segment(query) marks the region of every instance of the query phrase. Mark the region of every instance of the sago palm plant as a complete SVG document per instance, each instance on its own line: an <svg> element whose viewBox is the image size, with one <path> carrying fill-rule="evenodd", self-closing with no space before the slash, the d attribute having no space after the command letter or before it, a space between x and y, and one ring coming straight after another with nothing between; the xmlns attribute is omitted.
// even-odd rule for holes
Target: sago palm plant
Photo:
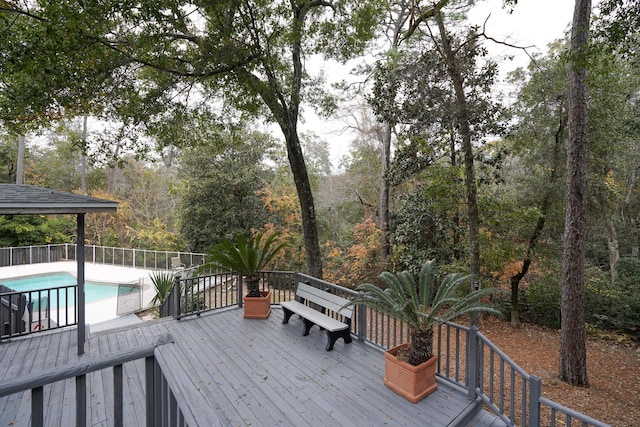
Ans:
<svg viewBox="0 0 640 427"><path fill-rule="evenodd" d="M174 276L173 272L169 271L155 271L151 273L150 278L153 284L154 288L156 292L154 296L150 302L151 305L161 305L165 301L169 294L173 286L174 282Z"/></svg>
<svg viewBox="0 0 640 427"><path fill-rule="evenodd" d="M265 232L262 232L248 239L241 235L237 237L235 243L226 240L214 246L207 254L208 263L201 268L214 267L229 271L236 272L245 277L248 292L246 297L260 297L259 280L260 282L259 272L264 269L269 263L283 248L287 246L286 242L276 242L281 232L274 232L265 237Z"/></svg>
<svg viewBox="0 0 640 427"><path fill-rule="evenodd" d="M410 344L407 356L407 363L416 366L432 357L434 327L439 324L467 314L483 312L500 315L499 311L482 301L482 297L495 293L496 289L482 289L463 294L461 287L469 282L470 275L452 274L446 275L439 285L436 282L436 261L431 259L422 265L417 282L413 274L406 270L398 273L383 272L379 277L386 287L384 288L371 284L362 284L355 289L361 293L350 304L362 304L387 314L406 323L410 329Z"/></svg>

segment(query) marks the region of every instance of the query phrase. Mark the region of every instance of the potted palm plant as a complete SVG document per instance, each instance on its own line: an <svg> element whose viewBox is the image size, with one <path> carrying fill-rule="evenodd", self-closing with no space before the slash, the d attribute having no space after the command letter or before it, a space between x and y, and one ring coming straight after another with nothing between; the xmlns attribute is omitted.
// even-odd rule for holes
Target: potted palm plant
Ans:
<svg viewBox="0 0 640 427"><path fill-rule="evenodd" d="M280 232L274 232L265 237L265 231L249 238L241 235L237 237L235 242L226 240L216 245L207 253L209 262L202 267L214 267L229 271L235 272L243 276L247 287L247 293L243 300L244 304L244 318L252 318L265 319L269 317L271 310L271 291L261 291L259 286L260 280L259 272L264 269L269 263L287 244L286 242L277 242Z"/></svg>
<svg viewBox="0 0 640 427"><path fill-rule="evenodd" d="M482 312L499 314L499 311L484 303L481 298L496 291L492 289L480 289L465 294L460 288L469 281L470 275L450 274L444 277L440 284L436 284L436 264L434 259L422 265L417 282L413 274L407 271L397 273L383 272L379 277L384 284L385 288L370 284L362 284L355 289L361 293L349 304L362 304L382 312L406 323L410 330L409 342L385 351L385 371L384 384L414 404L436 390L436 369L437 355L433 355L433 346L434 326L463 315Z"/></svg>

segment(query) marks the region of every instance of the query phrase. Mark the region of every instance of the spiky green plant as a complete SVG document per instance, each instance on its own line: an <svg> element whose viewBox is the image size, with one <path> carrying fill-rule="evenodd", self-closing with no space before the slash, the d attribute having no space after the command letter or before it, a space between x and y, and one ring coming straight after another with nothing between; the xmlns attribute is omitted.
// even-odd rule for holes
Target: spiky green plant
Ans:
<svg viewBox="0 0 640 427"><path fill-rule="evenodd" d="M259 286L259 272L264 269L269 263L283 248L287 246L286 242L276 242L281 232L273 232L265 238L265 232L262 232L248 239L241 235L237 237L235 242L226 240L214 246L207 254L208 261L202 268L214 267L238 273L245 277L248 292L247 297L257 297L261 296Z"/></svg>
<svg viewBox="0 0 640 427"><path fill-rule="evenodd" d="M156 292L150 303L152 305L160 305L165 301L169 294L172 288L174 280L174 274L170 271L155 271L150 274L150 278L152 282Z"/></svg>
<svg viewBox="0 0 640 427"><path fill-rule="evenodd" d="M432 260L422 264L417 283L413 274L406 270L398 273L383 272L379 277L386 286L386 289L372 284L362 284L355 289L361 293L348 305L361 304L385 313L406 323L410 329L410 344L407 356L407 363L417 365L431 358L433 354L433 342L434 326L467 314L482 312L496 314L501 312L482 301L482 297L495 293L496 289L480 289L462 295L456 291L469 281L470 275L450 274L444 277L440 284L436 284L436 261Z"/></svg>

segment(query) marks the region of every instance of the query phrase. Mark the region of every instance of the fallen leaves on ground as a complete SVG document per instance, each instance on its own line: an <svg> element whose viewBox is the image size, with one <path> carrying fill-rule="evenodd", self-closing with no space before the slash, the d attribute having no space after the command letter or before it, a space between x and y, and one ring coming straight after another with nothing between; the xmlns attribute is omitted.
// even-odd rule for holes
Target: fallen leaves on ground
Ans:
<svg viewBox="0 0 640 427"><path fill-rule="evenodd" d="M587 340L587 372L590 388L573 387L558 380L558 370L560 331L545 327L531 324L524 324L519 328L512 328L508 321L492 318L487 318L482 321L481 332L486 336L527 372L542 378L542 392L545 397L615 427L633 427L640 426L640 349L636 344L622 343L590 336Z"/></svg>

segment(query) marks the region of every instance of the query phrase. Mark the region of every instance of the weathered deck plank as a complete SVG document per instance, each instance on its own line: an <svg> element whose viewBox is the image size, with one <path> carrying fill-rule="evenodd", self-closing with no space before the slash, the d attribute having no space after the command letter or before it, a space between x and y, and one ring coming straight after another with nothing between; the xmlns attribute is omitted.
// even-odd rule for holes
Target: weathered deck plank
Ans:
<svg viewBox="0 0 640 427"><path fill-rule="evenodd" d="M252 426L308 426L327 425L372 426L385 425L446 426L469 405L469 400L460 391L442 384L437 392L417 404L410 403L383 386L384 358L380 349L358 342L347 345L338 340L333 351L325 352L326 335L315 328L308 337L301 336L301 323L292 319L291 324L281 325L282 311L276 308L267 321L242 319L242 310L229 310L181 320L163 320L91 335L85 347L87 353L82 358L114 353L150 343L155 336L170 333L176 342L160 348L164 360L171 361L171 371L180 381L177 392L186 396L200 420L208 420L211 425ZM0 372L7 378L76 361L75 329L45 334L1 344ZM113 375L111 370L89 375L88 424L93 426L112 425ZM136 426L144 424L144 361L124 365L124 409L125 425ZM75 417L75 385L73 380L47 387L46 423L53 426L73 424ZM0 425L28 426L29 422L30 393L0 399ZM31 362L17 355L25 352L38 354Z"/></svg>

